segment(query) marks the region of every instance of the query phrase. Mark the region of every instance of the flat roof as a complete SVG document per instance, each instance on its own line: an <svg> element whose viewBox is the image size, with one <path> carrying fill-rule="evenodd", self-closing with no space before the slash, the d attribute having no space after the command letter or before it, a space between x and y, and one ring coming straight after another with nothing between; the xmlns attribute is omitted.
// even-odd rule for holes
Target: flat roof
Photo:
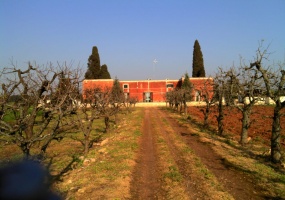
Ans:
<svg viewBox="0 0 285 200"><path fill-rule="evenodd" d="M182 78L178 79L159 79L155 80L151 79L137 80L119 80L119 82L156 82L171 81L178 81ZM96 82L101 81L114 81L114 79L86 79L83 81L98 81ZM190 80L208 79L214 79L211 77L189 77Z"/></svg>

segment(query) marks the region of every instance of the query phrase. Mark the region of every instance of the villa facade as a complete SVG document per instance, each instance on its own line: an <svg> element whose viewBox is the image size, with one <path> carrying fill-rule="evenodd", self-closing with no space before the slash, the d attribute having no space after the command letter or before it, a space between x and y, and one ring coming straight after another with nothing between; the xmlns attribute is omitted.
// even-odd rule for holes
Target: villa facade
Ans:
<svg viewBox="0 0 285 200"><path fill-rule="evenodd" d="M126 97L130 97L135 98L140 102L165 102L166 98L166 94L176 88L181 87L183 78L177 80L167 80L169 79L161 80L120 80L120 85ZM105 87L112 87L114 80L112 79L87 79L83 81L83 94L85 90L90 89L98 87L104 88ZM203 78L189 78L190 82L194 85L193 93L194 101L201 101L201 94L202 88L205 88L205 82L213 80L204 76ZM207 87L213 87L208 85Z"/></svg>

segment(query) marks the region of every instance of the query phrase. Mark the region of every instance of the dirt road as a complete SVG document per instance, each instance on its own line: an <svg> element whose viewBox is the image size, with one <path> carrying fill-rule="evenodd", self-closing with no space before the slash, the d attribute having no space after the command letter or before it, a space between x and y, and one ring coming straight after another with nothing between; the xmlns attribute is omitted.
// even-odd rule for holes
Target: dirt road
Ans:
<svg viewBox="0 0 285 200"><path fill-rule="evenodd" d="M131 199L266 199L265 194L251 181L251 177L245 173L232 168L224 162L222 158L213 151L211 145L200 142L198 136L194 133L198 130L194 127L181 127L178 122L171 118L169 113L159 108L145 108L144 119L142 129L143 133L139 145L140 145L136 161L136 164L131 185Z"/></svg>

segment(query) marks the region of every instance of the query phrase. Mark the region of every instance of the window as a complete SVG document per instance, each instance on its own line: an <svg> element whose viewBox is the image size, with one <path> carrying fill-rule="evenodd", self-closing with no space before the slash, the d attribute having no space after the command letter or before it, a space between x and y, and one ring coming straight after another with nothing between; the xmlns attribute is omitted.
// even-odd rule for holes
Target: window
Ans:
<svg viewBox="0 0 285 200"><path fill-rule="evenodd" d="M129 89L128 84L123 84L123 88L126 89L128 89L128 87Z"/></svg>
<svg viewBox="0 0 285 200"><path fill-rule="evenodd" d="M167 85L166 83L166 88L173 88L173 83L168 83Z"/></svg>

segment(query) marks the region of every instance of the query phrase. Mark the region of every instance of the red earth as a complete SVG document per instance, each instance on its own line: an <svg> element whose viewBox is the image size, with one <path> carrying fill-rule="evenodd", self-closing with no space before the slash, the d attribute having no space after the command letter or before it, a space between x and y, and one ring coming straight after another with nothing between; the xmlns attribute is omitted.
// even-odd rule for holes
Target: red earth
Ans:
<svg viewBox="0 0 285 200"><path fill-rule="evenodd" d="M249 136L253 139L264 139L265 144L269 145L270 143L272 124L272 120L274 107L272 106L259 105L253 107L252 113L250 117L252 122L252 123L249 129ZM241 121L242 117L242 113L237 108L233 107L225 107L224 111L224 129L227 134L231 134L234 138L239 139L241 131L242 123ZM203 123L204 116L201 110L204 107L192 106L194 107L189 107L188 111L190 116L199 121L199 123ZM211 113L209 117L209 122L210 126L217 130L217 121L215 116L218 115L217 107L215 106L211 108ZM285 145L285 108L281 111L283 115L281 118L281 142L284 147Z"/></svg>
<svg viewBox="0 0 285 200"><path fill-rule="evenodd" d="M185 186L186 199L217 199L209 195L203 186L203 180L191 170L191 165L195 165L195 161L191 159L190 163L182 157L182 154L176 146L172 136L178 134L195 153L200 158L202 162L217 178L220 183L228 193L232 195L234 199L253 199L267 199L267 193L256 184L255 184L251 176L245 173L226 166L224 165L221 157L213 151L210 145L199 142L199 138L195 135L191 135L192 125L189 129L180 125L169 113L157 108L147 108L143 111L145 112L142 130L142 136L139 145L139 149L135 169L133 173L133 180L131 184L131 199L182 199L180 198L169 198L167 191L163 186L163 174L163 168L161 167L159 159L158 138L162 137L171 153L170 154L174 160L180 173L184 179L180 182Z"/></svg>

